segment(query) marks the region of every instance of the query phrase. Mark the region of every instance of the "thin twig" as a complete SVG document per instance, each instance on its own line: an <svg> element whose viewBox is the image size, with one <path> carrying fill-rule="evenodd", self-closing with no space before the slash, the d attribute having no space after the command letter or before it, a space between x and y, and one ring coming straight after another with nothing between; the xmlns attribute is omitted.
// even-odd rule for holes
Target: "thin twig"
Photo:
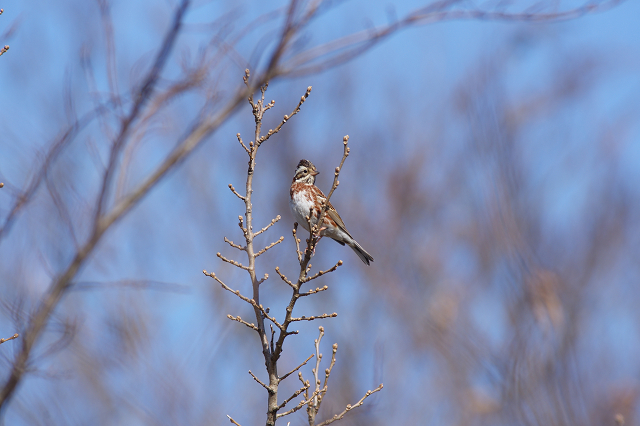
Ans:
<svg viewBox="0 0 640 426"><path fill-rule="evenodd" d="M245 325L255 331L258 331L258 329L255 325L254 323L249 323L241 318L240 316L234 316L228 313L227 318L239 322Z"/></svg>
<svg viewBox="0 0 640 426"><path fill-rule="evenodd" d="M247 228L244 227L244 223L243 218L242 216L238 216L238 221L239 219L238 225L243 232L243 234L245 237L246 239L247 233ZM246 246L245 249L246 251Z"/></svg>
<svg viewBox="0 0 640 426"><path fill-rule="evenodd" d="M324 387L325 391L320 393L318 407L324 398L328 384L328 380L336 361L336 357L338 346L337 342L332 345L332 355L329 367L325 370Z"/></svg>
<svg viewBox="0 0 640 426"><path fill-rule="evenodd" d="M228 184L229 189L240 199L244 201L245 201L246 198L240 194L236 191L232 184Z"/></svg>
<svg viewBox="0 0 640 426"><path fill-rule="evenodd" d="M327 313L316 316L309 316L293 317L289 320L292 322L299 321L312 321L318 319L328 318L332 318L337 317L337 313L327 314L325 314Z"/></svg>
<svg viewBox="0 0 640 426"><path fill-rule="evenodd" d="M212 272L210 273L205 270L203 270L204 275L208 276L214 279L226 290L237 296L242 300L252 305L256 302L241 294L239 290L234 290L227 285L218 278L216 274Z"/></svg>
<svg viewBox="0 0 640 426"><path fill-rule="evenodd" d="M285 400L278 406L278 410L280 410L284 408L288 402L289 402L304 392L308 389L310 385L306 383L306 385L294 392L291 397L290 397Z"/></svg>
<svg viewBox="0 0 640 426"><path fill-rule="evenodd" d="M259 280L258 281L258 285L262 284L265 281L269 278L269 274L265 273L263 277Z"/></svg>
<svg viewBox="0 0 640 426"><path fill-rule="evenodd" d="M232 416L227 415L228 419L229 417L230 422L237 426L242 426L232 418L230 417Z"/></svg>
<svg viewBox="0 0 640 426"><path fill-rule="evenodd" d="M237 267L245 270L249 270L249 266L245 266L238 262L234 260L228 259L222 255L220 254L222 253L218 252L217 255L220 259Z"/></svg>
<svg viewBox="0 0 640 426"><path fill-rule="evenodd" d="M252 300L250 302L254 308L259 309L263 316L263 317L268 319L269 320L277 327L281 330L285 327L281 324L273 317L268 314L268 310L265 310L262 305L259 305Z"/></svg>
<svg viewBox="0 0 640 426"><path fill-rule="evenodd" d="M349 136L345 135L343 138L343 155L339 167L336 167L334 174L334 178L333 183L331 189L326 198L323 204L322 210L326 213L329 207L329 200L336 188L338 187L339 183L338 179L340 171L342 170L344 163L350 152L348 145ZM317 222L320 223L320 221Z"/></svg>
<svg viewBox="0 0 640 426"><path fill-rule="evenodd" d="M267 246L263 249L258 252L257 252L255 256L257 257L264 253L271 248L280 243L284 240L284 237L282 235L278 240L274 242Z"/></svg>
<svg viewBox="0 0 640 426"><path fill-rule="evenodd" d="M1 344L8 341L15 339L19 337L19 335L20 334L16 333L14 335L8 338L1 338L0 340L0 344Z"/></svg>
<svg viewBox="0 0 640 426"><path fill-rule="evenodd" d="M242 134L238 133L236 135L239 142L245 151L249 154L250 154L250 150L247 147L242 140L241 135Z"/></svg>
<svg viewBox="0 0 640 426"><path fill-rule="evenodd" d="M299 244L301 240L297 237L297 231L298 223L296 222L295 221L294 226L292 231L296 247L296 251L298 259L298 262L301 263L302 261L302 251L301 253Z"/></svg>
<svg viewBox="0 0 640 426"><path fill-rule="evenodd" d="M275 269L278 274L283 281L287 283L290 287L295 288L295 284L294 284L280 271L279 267L276 267Z"/></svg>
<svg viewBox="0 0 640 426"><path fill-rule="evenodd" d="M281 219L281 215L277 215L269 224L260 230L254 233L254 237L255 236L259 235L264 232L272 226Z"/></svg>
<svg viewBox="0 0 640 426"><path fill-rule="evenodd" d="M305 365L309 360L315 356L315 354L311 354L309 357L298 366L291 371L287 373L283 376L279 378L279 381L282 381L286 379L287 377L295 372Z"/></svg>
<svg viewBox="0 0 640 426"><path fill-rule="evenodd" d="M316 365L314 369L312 369L312 373L314 377L315 390L318 391L320 390L320 383L319 374L320 364L323 356L320 350L320 344L322 339L324 335L324 327L320 326L319 329L319 337L315 339L314 343L316 354ZM320 400L317 395L313 401L313 403L308 406L308 409L313 411L313 418L315 422L315 416L319 410L320 406ZM325 382L324 390L328 389L327 388L327 383Z"/></svg>
<svg viewBox="0 0 640 426"><path fill-rule="evenodd" d="M248 373L252 376L255 381L265 388L268 392L272 393L274 391L271 389L264 383L250 370L249 369Z"/></svg>
<svg viewBox="0 0 640 426"><path fill-rule="evenodd" d="M268 139L274 134L280 131L283 125L292 117L299 112L302 105L311 93L312 86L308 86L307 90L300 100L296 108L289 115L285 115L283 119L279 125L274 129L270 129L268 133L260 138L258 145L259 145ZM272 101L265 110L270 109L273 105L274 101Z"/></svg>
<svg viewBox="0 0 640 426"><path fill-rule="evenodd" d="M344 411L338 414L334 415L334 417L316 425L317 426L325 426L338 420L342 419L346 413L360 406L364 403L364 400L374 393L375 393L383 389L383 384L380 384L376 389L367 391L365 395L354 405L347 405Z"/></svg>
<svg viewBox="0 0 640 426"><path fill-rule="evenodd" d="M301 401L297 406L291 409L286 412L277 414L277 418L280 418L293 413L299 410L313 400L313 398L317 395L318 391L314 391L309 398L309 399Z"/></svg>
<svg viewBox="0 0 640 426"><path fill-rule="evenodd" d="M340 266L342 266L343 262L342 260L339 260L334 266L327 270L318 272L314 275L309 277L306 277L304 281L305 283L315 279L323 275L334 271Z"/></svg>
<svg viewBox="0 0 640 426"><path fill-rule="evenodd" d="M310 382L304 380L302 373L303 372L299 372L298 374L298 378L301 382L304 386L305 385ZM304 397L308 399L308 395L306 392Z"/></svg>
<svg viewBox="0 0 640 426"><path fill-rule="evenodd" d="M302 297L305 296L307 296L318 293L318 292L325 291L328 289L328 286L326 285L322 287L323 288L318 287L315 289L311 289L307 292L302 293L298 294Z"/></svg>
<svg viewBox="0 0 640 426"><path fill-rule="evenodd" d="M246 250L246 247L244 247L234 243L234 242L230 240L226 237L224 237L224 241L228 243L229 245L242 251Z"/></svg>
<svg viewBox="0 0 640 426"><path fill-rule="evenodd" d="M203 269L204 274L214 279L226 290L230 292L238 297L242 300L249 304L256 309L260 311L263 317L269 319L277 327L282 330L283 329L283 325L279 323L276 319L268 314L267 310L264 309L262 305L258 304L254 299L251 299L241 294L239 290L234 290L227 285L218 278L216 274L212 272L210 273ZM238 320L239 316L234 318L232 315L227 315L230 319L245 323L244 321ZM257 327L252 323L247 323L248 326L253 327ZM267 275L263 280L267 279L268 277Z"/></svg>

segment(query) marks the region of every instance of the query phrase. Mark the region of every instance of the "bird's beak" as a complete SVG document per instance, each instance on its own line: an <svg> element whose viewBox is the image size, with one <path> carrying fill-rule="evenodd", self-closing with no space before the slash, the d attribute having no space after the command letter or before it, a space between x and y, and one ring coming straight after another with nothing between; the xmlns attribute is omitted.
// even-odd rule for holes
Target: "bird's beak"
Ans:
<svg viewBox="0 0 640 426"><path fill-rule="evenodd" d="M310 175L314 176L319 174L319 172L317 171L315 171L310 173L312 174Z"/></svg>

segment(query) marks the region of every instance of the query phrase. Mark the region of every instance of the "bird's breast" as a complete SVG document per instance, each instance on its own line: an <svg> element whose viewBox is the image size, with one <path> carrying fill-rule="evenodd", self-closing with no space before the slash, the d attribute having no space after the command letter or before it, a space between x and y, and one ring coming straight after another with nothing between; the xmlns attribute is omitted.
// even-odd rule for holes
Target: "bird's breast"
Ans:
<svg viewBox="0 0 640 426"><path fill-rule="evenodd" d="M291 186L290 193L290 207L295 220L301 226L308 231L309 228L306 217L310 214L310 211L314 206L313 194L306 185L296 183Z"/></svg>

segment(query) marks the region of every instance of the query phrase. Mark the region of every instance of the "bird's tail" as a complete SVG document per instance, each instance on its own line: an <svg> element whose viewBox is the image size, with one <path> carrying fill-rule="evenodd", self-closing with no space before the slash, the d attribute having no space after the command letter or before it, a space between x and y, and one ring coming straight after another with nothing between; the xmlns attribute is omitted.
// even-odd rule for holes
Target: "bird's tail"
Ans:
<svg viewBox="0 0 640 426"><path fill-rule="evenodd" d="M370 261L374 260L372 256L365 250L360 246L361 245L354 240L353 239L353 244L349 244L349 245L363 262L367 265L369 265Z"/></svg>

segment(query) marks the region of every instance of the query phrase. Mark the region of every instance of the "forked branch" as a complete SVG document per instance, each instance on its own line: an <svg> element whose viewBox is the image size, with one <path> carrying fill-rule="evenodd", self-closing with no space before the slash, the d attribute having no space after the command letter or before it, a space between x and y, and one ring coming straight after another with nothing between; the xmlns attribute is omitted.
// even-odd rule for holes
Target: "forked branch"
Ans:
<svg viewBox="0 0 640 426"><path fill-rule="evenodd" d="M249 94L248 101L251 105L255 121L254 141L245 144L240 135L236 135L238 141L249 157L245 190L243 195L229 183L229 188L245 205L244 218L240 215L238 224L242 231L246 243L244 246L234 243L226 237L225 241L232 247L247 252L247 261L246 265L217 253L220 259L248 272L252 285L253 293L251 298L243 295L237 290L233 290L212 273L204 273L216 280L226 290L231 292L253 307L257 323L249 323L238 316L228 315L229 318L253 329L259 334L268 375L268 383L260 380L251 372L252 377L268 391L268 399L267 426L274 426L279 412L288 402L306 390L305 386L279 405L277 392L279 383L291 373L279 378L277 372L277 363L285 337L298 332L287 330L292 321L308 320L333 316L326 314L316 317L292 319L293 306L298 297L298 288L276 267L276 271L283 280L293 288L294 294L287 309L284 321L281 323L260 304L260 286L268 277L267 273L259 280L256 271L256 258L282 242L285 237L281 237L260 250L256 250L254 243L255 237L265 232L282 218L279 215L263 228L253 233L253 207L252 203L253 183L258 148L271 136L279 131L289 118L298 113L302 105L309 95L312 87L308 88L291 114L286 116L280 124L265 135L260 135L264 113L274 106L275 101L265 102L265 95L268 85L266 83L260 87L260 97L255 99L253 94ZM265 327L265 320L271 321L279 333L277 343L275 339L276 330L271 326L270 336ZM250 74L247 69L242 80L250 88ZM295 371L305 364L308 360L300 365ZM290 412L300 409L294 407Z"/></svg>
<svg viewBox="0 0 640 426"><path fill-rule="evenodd" d="M314 391L311 396L307 399L306 400L302 400L298 405L291 409L286 412L279 414L277 414L277 418L280 418L288 415L294 413L302 408L306 405L310 403L314 399L318 392L319 391Z"/></svg>
<svg viewBox="0 0 640 426"><path fill-rule="evenodd" d="M321 381L320 374L320 365L322 358L322 354L320 351L320 345L324 332L324 328L319 326L319 337L314 341L316 354L316 365L312 372L314 377L315 389L311 397L307 407L308 421L310 426L322 426L327 425L343 418L346 413L362 405L365 399L374 393L380 391L384 386L381 384L373 390L369 390L355 405L347 405L345 409L340 413L327 420L318 424L315 421L322 402L328 388L328 380L336 361L336 356L338 345L333 343L332 348L332 355L329 367L324 370L324 382ZM301 374L299 379L304 383L309 383L304 381Z"/></svg>
<svg viewBox="0 0 640 426"><path fill-rule="evenodd" d="M320 238L320 225L328 210L330 198L339 184L338 177L350 150L348 146L348 136L343 137L343 155L339 165L335 170L332 188L322 204L318 222L312 226L311 221L311 211L308 220L311 231L304 254L300 249L300 240L297 235L297 224L294 225L293 234L296 245L296 252L300 267L298 279L294 282L286 277L279 267L274 268L279 276L291 289L292 293L281 323L260 302L260 284L269 277L266 273L262 279L257 279L256 268L256 258L283 241L283 236L257 252L254 247L254 238L265 232L281 218L279 215L263 228L253 233L253 223L252 186L258 149L264 141L279 131L289 118L298 113L311 91L310 86L291 114L285 116L283 121L274 129L269 130L266 135L261 135L261 127L264 113L273 107L275 101L265 102L265 95L268 85L264 84L260 89L259 99L250 94L248 100L251 106L256 124L254 138L247 146L237 134L238 141L249 156L246 187L243 195L230 184L229 189L245 204L245 215L238 217L238 224L242 231L246 245L237 244L225 237L225 241L232 247L247 253L248 263L245 265L217 253L220 259L248 272L252 284L253 294L250 298L229 287L213 273L203 272L208 276L214 278L222 287L253 307L257 322L251 323L238 316L228 315L229 319L239 322L257 332L260 337L269 382L260 380L253 372L249 371L254 380L268 391L267 426L273 426L278 418L294 413L306 406L309 414L310 425L314 426L315 418L328 387L328 378L335 363L337 344L333 345L332 359L325 373L323 387L319 374L321 356L319 345L325 330L320 326L320 335L315 344L316 352L291 371L280 377L277 373L277 364L283 349L284 342L287 336L298 333L298 330L289 330L291 323L336 317L337 313L294 317L293 312L297 301L301 298L327 290L327 285L301 292L301 285L336 270L344 263L340 260L332 267L309 276L311 268L310 259ZM292 395L278 403L278 391L279 383L297 371L302 384ZM315 354L317 367L313 369L314 384L303 380L300 370ZM294 399L303 394L304 398L294 407L283 413L278 412ZM249 87L250 72L246 71L244 78L245 84ZM270 334L265 327L265 320L271 321Z"/></svg>

